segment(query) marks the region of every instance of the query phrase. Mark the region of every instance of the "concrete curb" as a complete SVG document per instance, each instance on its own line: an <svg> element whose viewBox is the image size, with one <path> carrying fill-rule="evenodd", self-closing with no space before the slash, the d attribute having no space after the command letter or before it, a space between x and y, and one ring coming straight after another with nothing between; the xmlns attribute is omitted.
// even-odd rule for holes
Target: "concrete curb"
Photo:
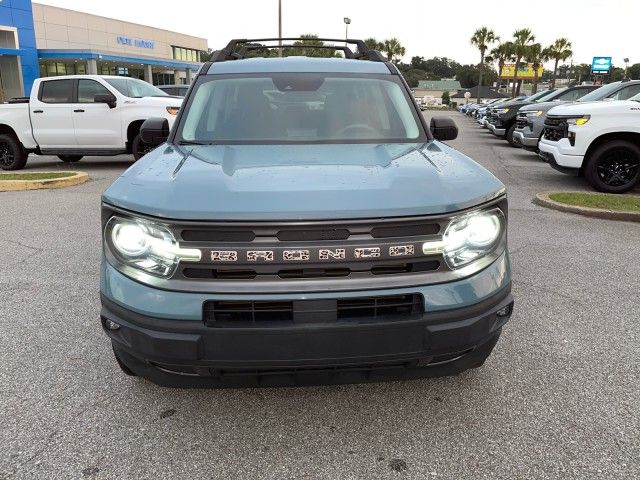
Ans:
<svg viewBox="0 0 640 480"><path fill-rule="evenodd" d="M0 192L7 191L20 191L40 189L47 189L62 188L77 185L86 182L89 178L88 174L84 172L73 172L74 175L67 177L50 179L36 180L2 180L2 174L0 174ZM39 173L61 173L59 172L36 172Z"/></svg>
<svg viewBox="0 0 640 480"><path fill-rule="evenodd" d="M565 212L603 219L622 221L640 222L640 212L626 212L576 206L557 202L550 199L549 195L556 193L586 193L584 192L568 192L549 191L537 193L533 201L536 204L545 207ZM593 192L587 192L594 195L602 195L601 193Z"/></svg>

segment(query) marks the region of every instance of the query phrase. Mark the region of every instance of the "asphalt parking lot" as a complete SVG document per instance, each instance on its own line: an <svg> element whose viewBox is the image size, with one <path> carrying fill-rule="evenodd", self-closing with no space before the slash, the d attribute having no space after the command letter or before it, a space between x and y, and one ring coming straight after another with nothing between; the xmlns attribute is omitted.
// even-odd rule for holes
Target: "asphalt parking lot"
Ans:
<svg viewBox="0 0 640 480"><path fill-rule="evenodd" d="M440 479L487 478L640 478L640 260L640 226L592 219L545 209L530 203L536 191L558 189L587 189L583 180L559 174L528 152L513 149L459 113L451 113L460 127L460 139L450 143L488 168L508 186L510 205L509 239L514 278L515 313L485 367L451 378L375 384L300 388L181 391L164 388L121 374L99 325L100 193L130 164L129 157L82 160L76 167L91 174L91 182L66 189L0 194L0 478L205 478L224 479L247 478L436 478ZM55 158L32 158L26 170L67 168Z"/></svg>

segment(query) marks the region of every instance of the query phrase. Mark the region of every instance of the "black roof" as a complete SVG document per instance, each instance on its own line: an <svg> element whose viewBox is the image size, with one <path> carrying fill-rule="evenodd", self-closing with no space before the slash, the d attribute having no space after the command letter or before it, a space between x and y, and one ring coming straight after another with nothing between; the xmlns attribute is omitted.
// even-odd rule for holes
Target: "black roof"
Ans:
<svg viewBox="0 0 640 480"><path fill-rule="evenodd" d="M478 98L478 97L486 99L509 98L509 96L504 94L497 91L491 87L485 86L480 87L480 93L478 96L478 86L467 89L460 90L455 94L450 97L453 99L463 99L465 92L471 92L471 99Z"/></svg>

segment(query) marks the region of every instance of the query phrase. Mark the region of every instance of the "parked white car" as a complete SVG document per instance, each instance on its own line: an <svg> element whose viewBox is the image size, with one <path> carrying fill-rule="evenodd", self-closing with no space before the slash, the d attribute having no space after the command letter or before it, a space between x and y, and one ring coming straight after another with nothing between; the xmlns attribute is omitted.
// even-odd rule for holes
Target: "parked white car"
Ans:
<svg viewBox="0 0 640 480"><path fill-rule="evenodd" d="M631 189L640 182L640 94L628 100L601 102L584 102L557 106L550 110L545 121L545 128L538 146L540 157L562 172L584 176L592 187L603 192L622 193Z"/></svg>
<svg viewBox="0 0 640 480"><path fill-rule="evenodd" d="M142 142L139 133L140 127L145 120L152 117L165 117L172 126L182 101L180 98L172 97L146 82L136 79L114 76L80 75L42 78L35 81L29 98L19 99L0 105L0 168L7 170L16 170L24 168L29 153L41 155L56 155L64 162L76 162L86 155L108 156L126 153L133 154L136 160L145 154L151 148Z"/></svg>

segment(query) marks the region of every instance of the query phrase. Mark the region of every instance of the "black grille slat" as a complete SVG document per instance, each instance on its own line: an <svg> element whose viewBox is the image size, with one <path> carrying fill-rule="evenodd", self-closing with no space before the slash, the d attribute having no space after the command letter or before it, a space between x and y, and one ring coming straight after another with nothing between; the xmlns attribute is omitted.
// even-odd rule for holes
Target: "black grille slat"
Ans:
<svg viewBox="0 0 640 480"><path fill-rule="evenodd" d="M256 234L251 230L239 230L235 231L231 230L222 230L204 229L200 230L190 229L188 230L183 230L181 236L185 241L204 242L251 242L255 240Z"/></svg>
<svg viewBox="0 0 640 480"><path fill-rule="evenodd" d="M437 224L433 224L429 223L427 224L405 225L396 225L381 227L374 227L371 231L371 236L374 238L390 238L407 237L433 235L439 233L441 227Z"/></svg>
<svg viewBox="0 0 640 480"><path fill-rule="evenodd" d="M566 119L561 118L547 117L545 120L545 126L543 135L545 139L553 141L558 141L562 139L568 137L568 124Z"/></svg>
<svg viewBox="0 0 640 480"><path fill-rule="evenodd" d="M317 324L319 317L321 322L328 323L338 321L367 319L372 320L389 320L402 318L415 317L424 313L422 298L418 293L401 295L379 296L347 298L326 301L318 300L283 301L208 301L203 304L204 321L207 326L252 326L279 325L283 323L306 323L310 320Z"/></svg>
<svg viewBox="0 0 640 480"><path fill-rule="evenodd" d="M349 229L334 229L332 230L283 230L278 232L277 237L279 241L313 241L318 240L322 241L329 240L345 240L349 238L350 234Z"/></svg>

